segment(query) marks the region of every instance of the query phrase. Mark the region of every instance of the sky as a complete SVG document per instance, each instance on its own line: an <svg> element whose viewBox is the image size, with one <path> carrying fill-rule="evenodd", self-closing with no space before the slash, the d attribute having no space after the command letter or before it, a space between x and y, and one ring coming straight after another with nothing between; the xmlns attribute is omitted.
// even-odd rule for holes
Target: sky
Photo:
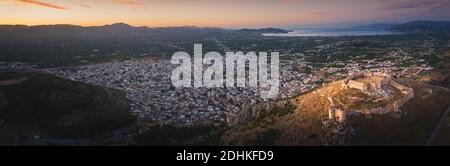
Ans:
<svg viewBox="0 0 450 166"><path fill-rule="evenodd" d="M450 0L0 0L0 24L20 24L31 25L54 24L70 24L88 26L102 25L122 22L136 26L162 27L173 26L197 26L220 27L287 27L330 26L360 25L376 23L399 23L417 20L450 20Z"/></svg>

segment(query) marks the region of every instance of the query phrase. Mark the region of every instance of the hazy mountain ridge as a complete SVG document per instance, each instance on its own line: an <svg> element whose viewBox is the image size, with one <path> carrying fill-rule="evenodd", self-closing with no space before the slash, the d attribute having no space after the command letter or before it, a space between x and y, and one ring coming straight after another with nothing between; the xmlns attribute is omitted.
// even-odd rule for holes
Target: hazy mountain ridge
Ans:
<svg viewBox="0 0 450 166"><path fill-rule="evenodd" d="M355 26L347 28L341 29L342 30L387 30L391 31L412 32L446 32L450 31L450 21L422 21L418 20L420 21L414 21L400 24L390 23L380 23L364 25Z"/></svg>
<svg viewBox="0 0 450 166"><path fill-rule="evenodd" d="M246 33L260 33L258 34L267 33L287 33L291 31L289 30L287 30L275 28L268 28L252 29L245 28L237 30L237 32Z"/></svg>
<svg viewBox="0 0 450 166"><path fill-rule="evenodd" d="M410 22L403 24L396 25L389 28L389 30L393 30L407 32L449 32L450 30L450 21L412 21L414 22Z"/></svg>
<svg viewBox="0 0 450 166"><path fill-rule="evenodd" d="M53 25L38 25L34 26L20 25L0 25L0 36L9 36L13 34L23 36L47 35L50 36L70 36L74 35L78 37L84 36L84 35L93 37L98 36L146 36L175 35L192 35L201 34L222 33L220 34L228 33L251 34L274 33L286 33L290 31L286 30L273 28L249 29L245 28L236 30L227 29L211 27L182 26L180 27L149 27L143 26L137 27L122 23L117 23L113 24L100 26L83 26L63 24Z"/></svg>
<svg viewBox="0 0 450 166"><path fill-rule="evenodd" d="M357 26L352 27L349 29L358 30L385 30L397 25L399 24L383 23L376 23L378 24L373 24Z"/></svg>

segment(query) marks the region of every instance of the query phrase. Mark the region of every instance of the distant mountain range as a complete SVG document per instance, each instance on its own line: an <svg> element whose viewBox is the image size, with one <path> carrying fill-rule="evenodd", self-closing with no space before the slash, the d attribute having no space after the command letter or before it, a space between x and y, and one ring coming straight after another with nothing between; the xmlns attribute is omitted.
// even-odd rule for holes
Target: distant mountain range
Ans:
<svg viewBox="0 0 450 166"><path fill-rule="evenodd" d="M446 32L450 31L450 21L412 21L414 22L410 22L401 24L394 24L386 23L374 24L358 26L352 27L348 29L352 30L388 30L406 32Z"/></svg>
<svg viewBox="0 0 450 166"><path fill-rule="evenodd" d="M266 33L287 33L291 31L287 30L274 28L248 29L246 28L234 30L210 27L197 27L193 26L173 27L160 27L152 28L143 26L139 27L132 26L124 23L116 23L116 24L97 26L86 26L86 27L74 25L40 25L36 26L16 25L0 25L0 37L75 37L79 38L84 37L92 38L101 37L155 37L161 38L170 37L187 37L192 36L199 37L212 36L249 35L260 35ZM450 32L450 21L415 21L402 24L391 24L385 23L360 26L353 27L341 30L389 30L405 32Z"/></svg>
<svg viewBox="0 0 450 166"><path fill-rule="evenodd" d="M136 27L123 23L117 23L115 24L100 26L86 26L86 27L74 25L40 25L36 26L16 25L0 25L0 37L4 36L8 36L12 35L24 37L78 37L76 38L85 37L91 38L102 37L131 37L142 36L146 37L150 36L157 37L171 36L202 35L209 35L217 33L224 33L228 30L218 28L182 27L164 27L158 28L140 27Z"/></svg>
<svg viewBox="0 0 450 166"><path fill-rule="evenodd" d="M109 36L124 36L128 37L139 36L174 36L207 35L221 34L222 35L232 33L238 35L255 35L266 33L285 33L290 32L286 30L273 28L251 29L241 29L235 30L218 28L208 27L185 26L181 27L160 27L152 28L143 26L141 27L136 27L123 23L115 23L115 24L100 26L86 26L86 27L74 25L67 25L63 24L59 25L39 25L35 26L17 25L0 25L0 36L18 35L23 36L50 36L69 37L74 35L78 37L88 36L92 37Z"/></svg>
<svg viewBox="0 0 450 166"><path fill-rule="evenodd" d="M403 24L395 25L389 28L389 30L393 30L407 32L450 32L450 21L413 21L415 22L410 22Z"/></svg>
<svg viewBox="0 0 450 166"><path fill-rule="evenodd" d="M178 51L186 51L190 52L194 43L200 43L205 45L204 49L209 51L214 50L224 50L217 41L227 41L235 39L254 39L262 37L262 33L282 33L287 31L280 29L271 28L255 29L226 29L210 27L197 27L193 26L173 27L137 27L122 23L110 24L112 25L94 26L56 25L40 25L36 26L16 25L0 25L0 61L5 62L24 62L32 64L38 64L42 67L68 66L99 62L104 62L105 59L110 60L128 60L133 58L152 57L164 57Z"/></svg>
<svg viewBox="0 0 450 166"><path fill-rule="evenodd" d="M241 29L237 30L237 32L246 33L262 33L260 34L267 33L288 33L291 31L289 30L280 29L274 28L269 28L253 29L249 29L243 28L245 29Z"/></svg>
<svg viewBox="0 0 450 166"><path fill-rule="evenodd" d="M364 25L352 27L349 29L356 30L383 30L388 29L396 25L397 25L399 24L383 23L377 23L379 24L374 24Z"/></svg>

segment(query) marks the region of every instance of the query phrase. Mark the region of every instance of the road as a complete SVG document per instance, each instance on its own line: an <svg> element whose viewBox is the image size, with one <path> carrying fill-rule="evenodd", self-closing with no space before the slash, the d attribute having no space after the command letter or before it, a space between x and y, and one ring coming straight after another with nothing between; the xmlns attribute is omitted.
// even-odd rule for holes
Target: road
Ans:
<svg viewBox="0 0 450 166"><path fill-rule="evenodd" d="M430 146L432 142L434 139L434 138L442 125L442 124L445 120L447 116L450 111L450 106L449 106L446 111L441 118L438 124L434 129L431 135L427 141L426 146Z"/></svg>

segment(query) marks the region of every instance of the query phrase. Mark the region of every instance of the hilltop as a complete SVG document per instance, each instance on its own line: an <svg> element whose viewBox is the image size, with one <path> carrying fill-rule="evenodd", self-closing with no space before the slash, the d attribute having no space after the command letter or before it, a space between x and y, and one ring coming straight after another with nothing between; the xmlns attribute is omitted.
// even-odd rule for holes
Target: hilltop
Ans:
<svg viewBox="0 0 450 166"><path fill-rule="evenodd" d="M111 133L129 124L133 123L134 118L129 111L129 103L122 92L107 88L80 83L57 77L52 75L37 73L28 73L26 74L16 74L8 78L2 78L0 88L0 118L3 122L0 125L1 137L8 137L12 138L16 137L16 141L20 144L34 144L31 140L36 138L53 140L62 139L87 139L93 137ZM4 144L11 145L12 141L3 142L0 139L0 144Z"/></svg>
<svg viewBox="0 0 450 166"><path fill-rule="evenodd" d="M339 82L333 82L311 92L296 98L296 108L288 115L281 117L267 119L267 121L256 125L250 122L246 125L237 127L229 130L223 135L223 141L227 144L237 144L241 145L252 144L256 142L261 144L261 138L268 137L263 144L278 145L340 145L344 144L355 145L423 145L443 112L450 103L450 93L438 87L410 80L405 80L401 79L400 82L413 88L418 95L401 107L402 113L393 112L386 114L369 116L360 114L351 115L345 124L338 124L327 120L328 116L328 108L332 105L326 96L337 96L349 90L342 89ZM365 103L372 107L377 107L371 104L372 100ZM358 104L366 105L363 102Z"/></svg>
<svg viewBox="0 0 450 166"><path fill-rule="evenodd" d="M135 138L136 143L140 145L224 145L424 145L440 117L450 103L450 93L442 88L412 80L401 79L396 80L414 89L415 97L401 108L401 113L395 112L378 115L369 115L355 114L349 117L345 123L340 123L328 120L329 109L332 104L326 96L337 96L353 91L342 89L341 81L333 82L295 98L292 106L270 110L250 119L244 123L229 127L219 126L176 127L158 126L152 127L150 131ZM167 133L169 129L178 134ZM366 102L370 108L370 102Z"/></svg>

